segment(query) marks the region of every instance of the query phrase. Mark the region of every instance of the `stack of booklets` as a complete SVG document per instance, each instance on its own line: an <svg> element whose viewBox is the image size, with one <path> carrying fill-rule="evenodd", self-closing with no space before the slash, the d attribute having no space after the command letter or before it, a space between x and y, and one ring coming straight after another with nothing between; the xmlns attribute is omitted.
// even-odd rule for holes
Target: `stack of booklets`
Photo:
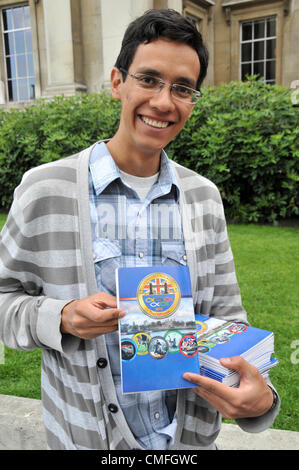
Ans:
<svg viewBox="0 0 299 470"><path fill-rule="evenodd" d="M239 382L239 374L222 366L219 359L239 355L252 364L264 375L279 362L272 356L274 349L274 337L272 332L259 329L234 321L227 321L194 313L189 268L185 266L166 266L160 266L117 268L116 273L116 282L118 306L126 311L126 316L119 320L119 331L122 393L126 394L146 391L191 388L195 385L183 378L184 372L192 372L212 378L231 386L237 386Z"/></svg>
<svg viewBox="0 0 299 470"><path fill-rule="evenodd" d="M116 281L118 306L126 310L126 316L119 320L121 374L122 392L125 394L145 391L190 388L194 385L182 377L185 371L200 373L197 351L196 324L192 298L189 268L185 266L165 266L117 268L116 273Z"/></svg>
<svg viewBox="0 0 299 470"><path fill-rule="evenodd" d="M197 339L198 353L201 375L212 378L231 386L238 386L240 378L239 374L235 371L226 368L221 365L219 361L222 358L236 356L240 356L253 365L264 375L268 373L269 369L278 364L278 361L272 355L274 352L274 336L271 331L255 328L239 322L220 320L222 319L195 314L197 331L196 329Z"/></svg>

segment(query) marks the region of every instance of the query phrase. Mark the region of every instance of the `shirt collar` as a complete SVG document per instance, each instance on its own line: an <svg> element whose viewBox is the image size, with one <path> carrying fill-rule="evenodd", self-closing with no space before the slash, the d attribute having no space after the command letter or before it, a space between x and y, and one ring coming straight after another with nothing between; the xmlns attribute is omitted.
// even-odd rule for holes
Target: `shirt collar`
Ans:
<svg viewBox="0 0 299 470"><path fill-rule="evenodd" d="M94 189L97 195L101 194L108 185L118 178L122 179L121 174L118 167L110 153L105 143L106 142L98 142L93 148L90 155L89 168ZM175 192L174 192L176 200L178 200L179 194L179 187L172 164L165 151L162 149L161 156L160 172L158 180L159 191L162 194L168 194L171 190L173 184L175 187Z"/></svg>

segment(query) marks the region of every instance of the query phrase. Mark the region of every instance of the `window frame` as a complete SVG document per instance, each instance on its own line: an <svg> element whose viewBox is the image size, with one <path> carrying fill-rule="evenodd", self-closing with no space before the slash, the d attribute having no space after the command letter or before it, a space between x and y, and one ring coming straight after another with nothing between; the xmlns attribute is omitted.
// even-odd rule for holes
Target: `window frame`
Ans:
<svg viewBox="0 0 299 470"><path fill-rule="evenodd" d="M2 81L4 85L5 95L5 107L18 107L23 104L32 102L41 97L40 80L40 73L38 47L37 25L36 16L36 4L35 0L20 1L18 2L14 0L8 0L0 3L0 12L1 16L0 25L0 32L1 36L0 45L0 81ZM35 95L33 99L19 100L9 101L8 85L8 77L6 59L6 53L4 41L3 16L3 10L13 8L22 7L25 6L29 6L31 31L32 53L34 75Z"/></svg>
<svg viewBox="0 0 299 470"><path fill-rule="evenodd" d="M241 42L241 30L240 23L246 21L257 20L270 17L276 17L276 56L275 79L275 84L280 85L282 80L282 48L283 26L283 21L284 13L282 4L274 2L269 5L255 5L253 6L249 5L242 8L235 8L231 10L230 23L231 65L230 66L231 73L230 80L241 81L241 50L240 46Z"/></svg>
<svg viewBox="0 0 299 470"><path fill-rule="evenodd" d="M275 61L275 73L276 71L276 65L277 59L276 55L277 39L277 19L276 15L271 15L271 16L255 19L240 21L240 53L239 68L240 66L239 75L241 81L242 79L242 65L247 63L251 65L251 71L250 75L255 75L254 70L254 63L263 63L263 78L265 83L269 83L276 84L276 72L274 78L275 79L267 79L266 74L266 63L271 61ZM243 40L242 28L245 23L251 23L252 30L254 30L254 25L259 22L263 22L266 29L267 20L272 20L275 19L275 36L266 36L265 32L263 37L259 38L255 38L252 36L250 40ZM264 53L264 58L257 60L254 57L254 43L263 41ZM267 41L273 40L274 38L276 42L275 47L275 57L267 59L266 55L267 45ZM242 44L251 44L251 57L250 61L242 61Z"/></svg>

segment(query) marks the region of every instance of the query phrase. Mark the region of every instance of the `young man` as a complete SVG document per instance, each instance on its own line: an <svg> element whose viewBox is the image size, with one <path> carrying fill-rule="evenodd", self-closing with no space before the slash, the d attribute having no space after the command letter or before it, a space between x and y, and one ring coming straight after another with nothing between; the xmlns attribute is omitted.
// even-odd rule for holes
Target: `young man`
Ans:
<svg viewBox="0 0 299 470"><path fill-rule="evenodd" d="M44 417L49 449L213 449L220 428L221 414L235 419L244 430L255 432L266 429L273 421L278 411L274 393L256 369L238 357L223 360L223 364L241 373L240 388L232 389L214 381L186 372L185 376L190 382L190 389L122 395L120 388L120 369L118 343L118 319L126 314L116 306L114 273L116 267L170 264L189 264L195 310L204 314L246 321L246 313L242 307L227 235L222 205L218 190L210 181L170 161L163 149L182 129L200 95L199 87L206 73L207 55L201 36L190 22L172 10L151 10L136 20L128 27L116 65L111 74L112 95L121 101L122 109L118 132L108 141L98 143L77 155L29 171L16 191L14 201L1 239L0 292L0 339L11 348L28 349L39 347L43 349L42 382Z"/></svg>

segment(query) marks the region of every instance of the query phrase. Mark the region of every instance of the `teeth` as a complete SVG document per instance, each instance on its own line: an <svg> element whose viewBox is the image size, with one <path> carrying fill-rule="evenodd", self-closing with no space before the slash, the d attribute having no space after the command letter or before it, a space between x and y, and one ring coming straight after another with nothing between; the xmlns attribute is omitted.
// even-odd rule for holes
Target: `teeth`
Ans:
<svg viewBox="0 0 299 470"><path fill-rule="evenodd" d="M146 123L154 127L161 128L166 128L168 126L168 122L164 122L153 120L143 116L141 116L142 120Z"/></svg>

